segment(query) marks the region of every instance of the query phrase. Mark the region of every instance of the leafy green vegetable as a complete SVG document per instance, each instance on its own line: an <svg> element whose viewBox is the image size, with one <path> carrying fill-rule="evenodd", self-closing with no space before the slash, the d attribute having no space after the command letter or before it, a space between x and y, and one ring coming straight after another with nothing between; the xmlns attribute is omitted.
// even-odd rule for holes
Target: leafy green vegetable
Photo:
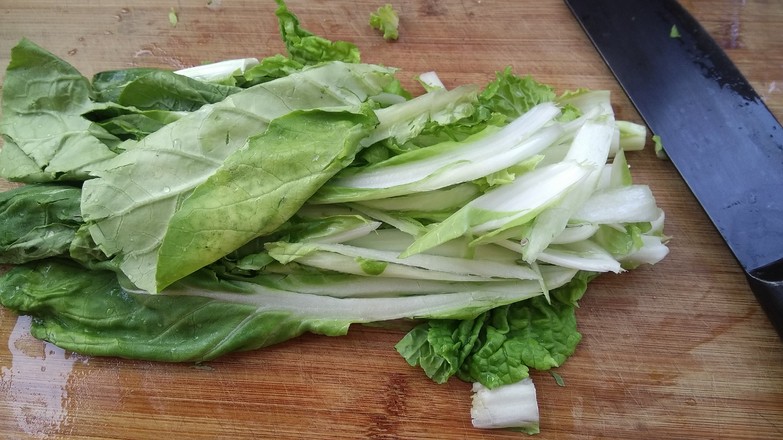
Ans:
<svg viewBox="0 0 783 440"><path fill-rule="evenodd" d="M620 136L619 143L620 151L635 151L642 150L647 139L647 130L646 126L628 121L617 120L616 123Z"/></svg>
<svg viewBox="0 0 783 440"><path fill-rule="evenodd" d="M564 380L561 375L556 372L552 370L550 370L550 374L553 378L558 386L560 387L564 387L566 385L565 384Z"/></svg>
<svg viewBox="0 0 783 440"><path fill-rule="evenodd" d="M451 377L457 373L473 349L487 318L487 313L483 313L473 320L432 320L425 324L420 324L408 333L395 347L411 366L420 366L428 377L437 383L444 383Z"/></svg>
<svg viewBox="0 0 783 440"><path fill-rule="evenodd" d="M382 32L384 40L396 40L399 36L398 28L399 24L399 15L391 4L386 4L378 8L375 12L371 13L369 23L371 27Z"/></svg>
<svg viewBox="0 0 783 440"><path fill-rule="evenodd" d="M4 225L0 231L0 263L18 264L39 259L67 254L71 243L81 223L80 202L80 189L70 186L50 184L22 186L0 193L0 224Z"/></svg>
<svg viewBox="0 0 783 440"><path fill-rule="evenodd" d="M561 365L573 352L581 338L576 326L574 311L577 303L586 290L588 281L596 275L586 272L581 272L565 285L551 291L552 302L548 303L542 296L494 309L472 320L463 321L449 320L444 321L434 320L419 325L408 333L395 347L412 366L421 365L427 375L437 382L442 383L455 374L465 381L478 382L490 389L513 383L528 377L529 368L544 370Z"/></svg>
<svg viewBox="0 0 783 440"><path fill-rule="evenodd" d="M3 116L0 127L5 142L0 154L0 177L13 181L40 182L59 180L80 180L85 179L89 168L115 156L113 148L120 140L81 115L94 108L90 97L91 89L89 81L69 64L24 38L11 50L11 60L7 69L3 86L2 112Z"/></svg>
<svg viewBox="0 0 783 440"><path fill-rule="evenodd" d="M48 261L37 265L16 267L0 277L0 302L3 306L36 317L30 330L33 336L53 343L66 349L89 355L122 357L166 361L195 361L208 360L232 351L254 349L280 342L308 331L334 336L346 333L349 324L346 320L322 319L304 313L246 303L238 303L201 296L176 296L129 293L122 289L114 273L105 271L88 271L67 263ZM231 284L215 282L225 296L232 288Z"/></svg>
<svg viewBox="0 0 783 440"><path fill-rule="evenodd" d="M100 72L95 74L92 79L92 86L94 93L95 100L101 102L118 102L119 97L125 86L135 80L153 72L159 71L161 69L149 68L129 68L131 69L112 70Z"/></svg>
<svg viewBox="0 0 783 440"><path fill-rule="evenodd" d="M608 91L579 89L556 96L552 88L504 69L485 87L462 85L449 90L433 71L418 77L427 92L415 98L403 88L393 68L359 63L359 51L352 43L331 41L304 30L282 0L276 0L281 35L289 55L227 60L178 70L137 68L97 73L90 82L66 62L24 39L13 49L4 87L0 176L30 183L0 194L0 261L18 265L0 277L0 305L33 317L32 335L78 353L169 361L204 361L233 351L260 348L309 332L344 335L352 324L404 319L422 320L395 347L404 358L439 383L454 377L474 383L473 424L480 427L506 427L531 433L538 431L538 414L529 369L548 370L563 364L580 340L574 312L591 279L601 272L620 272L660 261L668 252L663 228L665 216L647 186L633 183L625 152L644 148L647 127L615 118ZM396 12L388 4L372 16L384 33L397 29Z"/></svg>
<svg viewBox="0 0 783 440"><path fill-rule="evenodd" d="M178 120L185 115L185 112L160 110L143 110L115 105L108 105L103 108L94 110L84 114L85 117L96 122L101 127L121 140L140 140L170 123ZM117 148L120 152L126 145L121 143Z"/></svg>
<svg viewBox="0 0 783 440"><path fill-rule="evenodd" d="M298 210L313 193L338 171L352 162L361 140L374 128L376 121L373 115L312 110L307 112L294 112L274 120L262 135L249 139L247 146L226 158L225 162L184 200L171 218L157 256L156 285L158 290L212 262L256 237L272 233Z"/></svg>
<svg viewBox="0 0 783 440"><path fill-rule="evenodd" d="M575 162L562 162L534 170L519 177L509 184L498 187L474 199L447 219L433 227L402 253L403 257L413 255L464 235L483 236L493 236L511 227L524 224L531 220L541 211L555 203L585 177L589 170Z"/></svg>
<svg viewBox="0 0 783 440"><path fill-rule="evenodd" d="M476 96L476 88L472 86L461 86L449 91L441 90L428 93L406 101L377 110L376 114L380 122L374 134L363 141L363 145L369 146L381 141L388 139L398 143L403 143L417 136L427 128L429 124L445 125L453 123L466 117L473 113ZM403 96L405 92L394 90Z"/></svg>
<svg viewBox="0 0 783 440"><path fill-rule="evenodd" d="M339 298L323 295L333 287L322 282L314 286L321 294L302 293L282 290L287 284L265 284L265 277L240 281L215 278L213 273L203 271L176 284L164 294L150 295L124 289L113 272L88 270L63 261L46 260L17 267L0 277L0 305L35 318L31 331L34 337L47 340L66 349L89 355L110 356L167 361L205 361L233 351L256 349L289 339L308 331L333 336L346 334L351 323L377 322L407 317L449 319L465 319L472 318L497 305L519 300L519 295L464 291L397 297Z"/></svg>
<svg viewBox="0 0 783 440"><path fill-rule="evenodd" d="M361 264L357 264L357 259L374 261L387 263L385 270L373 275L400 278L433 279L452 281L490 281L494 279L538 280L542 275L529 267L515 263L513 252L505 255L499 253L508 251L499 247L493 258L479 260L475 258L462 258L450 255L436 254L422 254L403 259L397 257L398 251L384 249L382 244L376 247L347 244L332 244L304 242L297 243L275 242L267 244L267 249L272 257L284 265L293 261L311 266L334 271L359 274L365 271ZM362 240L360 244L375 244L372 236L367 240Z"/></svg>
<svg viewBox="0 0 783 440"><path fill-rule="evenodd" d="M508 66L506 69L496 74L496 78L486 86L479 98L481 105L486 111L500 113L511 119L519 117L538 104L554 101L556 95L550 86L538 82L529 76L521 77L514 74Z"/></svg>
<svg viewBox="0 0 783 440"><path fill-rule="evenodd" d="M275 13L278 18L281 36L291 59L302 64L308 65L331 61L341 61L349 63L360 63L360 53L357 47L351 43L342 41L333 42L322 37L313 34L301 27L298 18L289 11L283 0L276 0L278 7Z"/></svg>
<svg viewBox="0 0 783 440"><path fill-rule="evenodd" d="M279 54L265 58L261 62L245 71L242 76L242 82L239 86L247 87L284 77L290 74L300 70L304 67L303 63Z"/></svg>
<svg viewBox="0 0 783 440"><path fill-rule="evenodd" d="M183 270L196 270L190 265L179 264L181 248L177 240L166 239L167 233L179 237L194 225L203 230L215 231L223 226L223 219L210 214L217 203L238 203L246 199L239 186L225 201L206 196L197 198L206 205L201 210L193 200L183 204L200 184L214 186L206 181L222 167L227 158L245 147L249 139L264 132L270 121L297 108L302 109L338 106L356 106L380 91L391 80L388 69L370 65L352 65L335 62L305 70L231 95L219 103L205 106L164 127L141 140L94 173L97 178L85 182L82 201L82 213L96 242L107 255L119 257L120 267L132 281L145 290L156 292L173 280L158 277L158 271L170 264ZM205 243L209 234L199 236L199 250L186 257L203 265L210 263L231 251L219 242ZM300 153L296 162L320 164L331 156L325 151L322 156L309 149L291 149L292 154ZM248 229L247 225L238 225L241 232L230 245L237 246L263 232L263 225ZM255 170L262 168L269 170L272 163L292 172L297 167L268 155L269 165L250 167ZM350 132L338 133L314 133L314 140L332 136L347 136ZM280 142L269 135L267 145ZM228 170L213 178L224 179ZM201 215L216 222L212 227ZM176 217L176 212L181 209L188 209ZM169 263L164 260L170 256L175 259ZM271 205L284 201L278 198ZM200 214L189 218L192 212ZM216 239L223 234L215 232ZM242 169L241 163L234 168Z"/></svg>
<svg viewBox="0 0 783 440"><path fill-rule="evenodd" d="M173 73L201 81L232 86L249 87L246 83L240 79L247 71L259 64L259 61L255 58L240 58L199 65L178 70Z"/></svg>
<svg viewBox="0 0 783 440"><path fill-rule="evenodd" d="M502 129L490 127L461 141L448 141L422 149L410 151L364 168L356 172L350 172L344 177L339 177L322 189L316 199L320 202L340 202L368 200L391 197L439 189L480 178L502 170L512 164L521 162L531 157L556 141L562 132L554 129L533 138L531 135L539 131L559 113L557 107L549 103L535 108Z"/></svg>
<svg viewBox="0 0 783 440"><path fill-rule="evenodd" d="M235 87L200 81L165 70L156 70L143 75L124 85L116 101L121 105L143 110L194 111L204 105L220 102L228 96L241 90Z"/></svg>
<svg viewBox="0 0 783 440"><path fill-rule="evenodd" d="M516 382L528 376L528 368L546 370L561 365L573 352L582 335L577 332L573 306L562 304L554 300L550 306L543 297L537 297L523 303L497 308L491 312L471 354L462 366L459 373L463 380L478 382L491 389L502 385Z"/></svg>

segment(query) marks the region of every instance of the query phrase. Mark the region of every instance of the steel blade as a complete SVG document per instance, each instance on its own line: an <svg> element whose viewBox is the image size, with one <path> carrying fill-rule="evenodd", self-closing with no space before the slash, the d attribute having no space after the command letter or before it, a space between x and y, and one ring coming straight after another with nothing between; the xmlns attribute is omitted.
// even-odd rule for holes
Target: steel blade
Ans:
<svg viewBox="0 0 783 440"><path fill-rule="evenodd" d="M720 47L705 30L683 7L673 0L565 0L568 5L652 132L660 137L666 152L749 277L751 286L781 335L783 328L783 129L753 88Z"/></svg>

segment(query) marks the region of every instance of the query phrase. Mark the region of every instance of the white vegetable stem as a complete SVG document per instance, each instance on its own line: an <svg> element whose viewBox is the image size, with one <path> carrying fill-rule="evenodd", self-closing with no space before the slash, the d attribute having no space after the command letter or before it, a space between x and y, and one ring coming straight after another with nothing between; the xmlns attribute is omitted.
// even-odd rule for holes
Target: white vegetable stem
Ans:
<svg viewBox="0 0 783 440"><path fill-rule="evenodd" d="M228 78L237 72L244 73L247 69L256 65L260 62L255 58L242 58L222 61L214 63L206 64L178 70L173 73L203 81L216 81Z"/></svg>
<svg viewBox="0 0 783 440"><path fill-rule="evenodd" d="M420 74L418 78L419 82L429 91L437 89L447 89L443 83L440 79L436 72L430 71Z"/></svg>
<svg viewBox="0 0 783 440"><path fill-rule="evenodd" d="M580 208L591 195L596 187L604 165L606 163L611 145L614 128L614 120L607 115L602 117L595 121L588 121L579 130L564 160L572 160L590 168L589 174L579 186L564 196L561 202L543 211L533 220L531 229L527 235L527 244L524 248L522 253L525 260L530 263L536 260L541 252L565 229L571 216Z"/></svg>
<svg viewBox="0 0 783 440"><path fill-rule="evenodd" d="M516 289L503 288L501 283L497 289L486 289L487 285L476 285L475 289L461 288L457 291L406 296L361 298L343 298L296 292L244 281L230 281L242 293L206 288L198 284L190 285L185 281L174 284L160 295L178 295L208 297L216 300L256 306L256 313L279 312L296 314L304 319L317 319L343 321L347 324L376 322L407 318L452 319L470 319L487 310L544 294L538 281L516 281ZM545 282L552 288L560 287L572 279L575 272L566 270L554 270L544 272ZM329 285L324 285L322 290L329 289Z"/></svg>
<svg viewBox="0 0 783 440"><path fill-rule="evenodd" d="M534 133L538 131L559 114L560 110L552 103L544 103L535 107L499 131L433 156L389 166L382 166L347 177L335 179L331 185L352 188L383 189L410 184L422 180L448 167L448 171L432 177L415 191L428 191L480 178L526 159L543 150L557 140L561 133L559 129L554 127L525 142ZM381 113L393 107L377 111L382 126L384 124Z"/></svg>
<svg viewBox="0 0 783 440"><path fill-rule="evenodd" d="M598 224L645 222L652 222L659 218L660 213L653 195L648 186L644 185L633 185L596 191L587 201L580 210L575 213L571 220L577 222L582 222Z"/></svg>
<svg viewBox="0 0 783 440"><path fill-rule="evenodd" d="M483 223L472 228L471 232L475 234L485 233L501 227L510 222L529 213L534 215L567 192L587 175L589 169L575 162L562 162L535 170L523 175L510 184L501 186L476 199L470 204L471 208L500 213L508 213L508 215Z"/></svg>
<svg viewBox="0 0 783 440"><path fill-rule="evenodd" d="M530 434L538 433L539 429L539 413L535 387L530 377L516 383L502 386L490 390L479 383L473 383L473 392L471 414L473 426L477 428L518 428Z"/></svg>
<svg viewBox="0 0 783 440"><path fill-rule="evenodd" d="M418 278L410 271L416 271L424 279L435 279L465 281L479 277L489 280L495 278L528 280L540 278L539 274L527 266L517 264L513 262L484 260L425 254L419 254L403 259L397 257L398 252L381 250L341 244L329 244L311 243L307 244L291 243L274 243L267 245L271 256L284 264L293 261L319 268L358 274L363 274L356 259L363 259L389 263L384 272L373 275L401 276L397 271L407 269L404 276Z"/></svg>
<svg viewBox="0 0 783 440"><path fill-rule="evenodd" d="M459 86L451 91L437 90L419 96L413 99L381 109L375 111L379 124L373 133L367 138L361 141L362 145L368 146L386 138L393 138L400 142L404 142L417 134L427 121L432 120L443 124L453 122L469 113L478 90L475 86Z"/></svg>

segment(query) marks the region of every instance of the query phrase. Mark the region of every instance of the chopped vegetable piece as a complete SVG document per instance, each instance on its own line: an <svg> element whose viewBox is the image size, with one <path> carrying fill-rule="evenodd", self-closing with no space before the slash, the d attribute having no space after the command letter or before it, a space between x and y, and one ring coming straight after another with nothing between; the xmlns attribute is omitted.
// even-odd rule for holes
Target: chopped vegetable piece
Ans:
<svg viewBox="0 0 783 440"><path fill-rule="evenodd" d="M383 34L383 38L387 40L397 40L399 35L398 29L399 23L399 13L393 8L391 4L386 4L370 14L370 26L375 29L380 30Z"/></svg>
<svg viewBox="0 0 783 440"><path fill-rule="evenodd" d="M472 389L473 393L471 413L473 426L479 428L509 428L529 434L539 433L539 413L535 387L530 377L521 381L494 389L488 389L479 383L474 383Z"/></svg>

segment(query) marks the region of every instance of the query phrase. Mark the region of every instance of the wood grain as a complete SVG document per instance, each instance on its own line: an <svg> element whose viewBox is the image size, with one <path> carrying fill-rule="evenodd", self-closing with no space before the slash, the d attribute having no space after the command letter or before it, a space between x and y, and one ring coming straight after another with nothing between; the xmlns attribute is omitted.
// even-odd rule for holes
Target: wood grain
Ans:
<svg viewBox="0 0 783 440"><path fill-rule="evenodd" d="M501 431L479 431L470 427L470 385L457 381L438 386L404 362L392 348L404 332L390 328L355 327L347 337L331 338L309 335L260 351L234 354L202 365L157 363L77 356L29 337L29 320L0 309L0 373L0 437L12 439L62 438L117 439L164 438L329 438L411 439L518 438L525 435ZM540 438L761 439L783 438L783 346L754 299L737 264L669 162L657 160L650 149L628 155L636 181L649 184L667 215L666 233L673 237L670 256L658 265L619 275L604 275L593 283L577 314L584 339L573 358L558 370L566 385L559 388L548 373L534 373L542 418ZM366 61L401 67L405 85L415 89L414 74L435 69L448 85L485 82L506 65L554 86L559 91L581 87L610 89L619 118L641 121L562 1L408 0L394 2L401 12L400 41L388 44L366 24L369 13L381 4L344 0L322 1L291 0L289 4L307 29L330 38L356 42ZM72 63L87 76L102 70L137 66L184 67L211 60L281 53L273 1L53 1L0 2L0 69L8 65L10 48L25 36ZM779 1L692 0L683 2L732 57L776 115L783 115L783 10ZM172 28L167 17L172 5L178 11L179 23Z"/></svg>

